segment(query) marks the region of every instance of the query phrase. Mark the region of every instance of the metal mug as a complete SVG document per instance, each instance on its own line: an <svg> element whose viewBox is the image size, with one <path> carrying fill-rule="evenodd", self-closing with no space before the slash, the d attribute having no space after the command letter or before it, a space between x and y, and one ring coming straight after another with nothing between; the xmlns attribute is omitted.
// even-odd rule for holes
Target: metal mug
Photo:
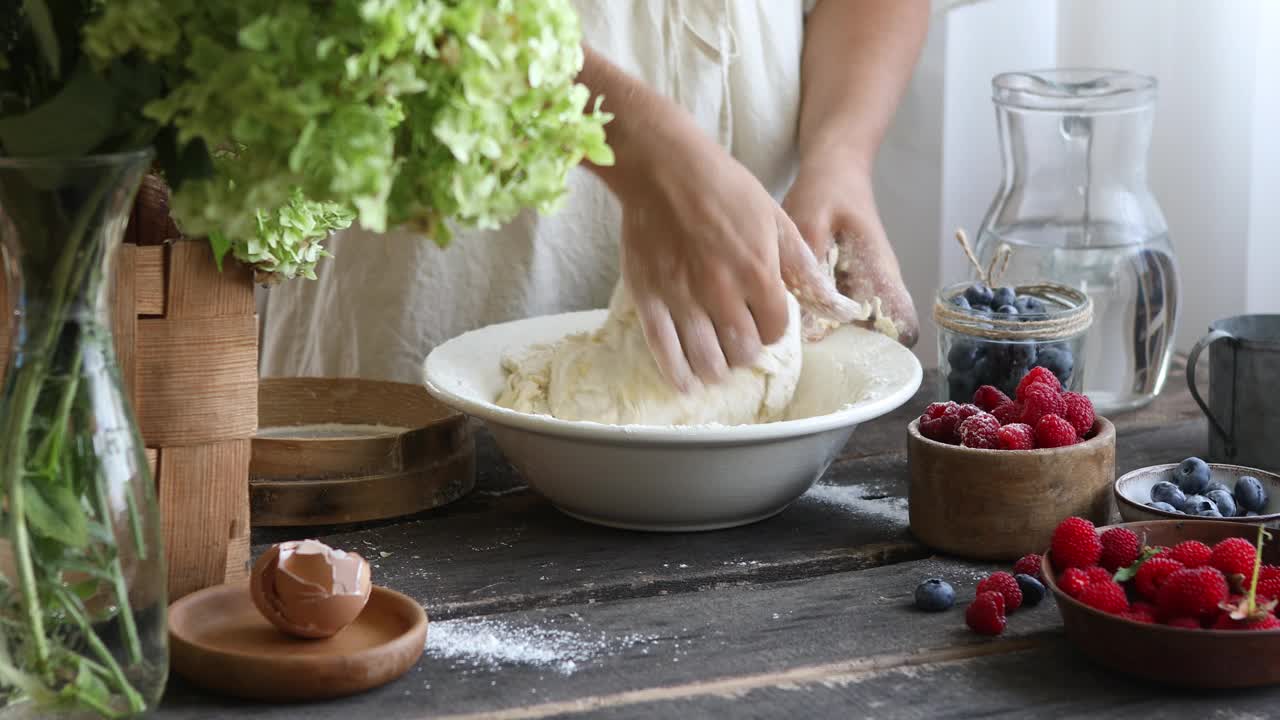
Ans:
<svg viewBox="0 0 1280 720"><path fill-rule="evenodd" d="M1193 397L1209 420L1209 451L1212 461L1229 462L1275 472L1280 470L1280 411L1273 388L1280 379L1280 315L1244 315L1221 319L1209 324L1210 332L1198 341L1189 355L1186 373L1187 384ZM1209 347L1209 396L1207 404L1197 388L1195 371L1200 354Z"/></svg>

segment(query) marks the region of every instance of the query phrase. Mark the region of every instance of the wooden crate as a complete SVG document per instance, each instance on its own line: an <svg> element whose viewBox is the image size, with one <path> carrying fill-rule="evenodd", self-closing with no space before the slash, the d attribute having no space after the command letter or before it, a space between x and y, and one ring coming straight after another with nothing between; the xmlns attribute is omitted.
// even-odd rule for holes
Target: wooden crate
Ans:
<svg viewBox="0 0 1280 720"><path fill-rule="evenodd" d="M164 212L164 187L150 177L141 192L116 262L112 304L117 354L125 387L131 398L157 486L168 567L170 601L207 586L245 578L248 572L250 527L248 486L251 439L257 428L257 325L252 272L229 259L219 273L207 241L180 238ZM7 364L11 328L0 328L0 365ZM0 272L0 309L9 318L9 295Z"/></svg>

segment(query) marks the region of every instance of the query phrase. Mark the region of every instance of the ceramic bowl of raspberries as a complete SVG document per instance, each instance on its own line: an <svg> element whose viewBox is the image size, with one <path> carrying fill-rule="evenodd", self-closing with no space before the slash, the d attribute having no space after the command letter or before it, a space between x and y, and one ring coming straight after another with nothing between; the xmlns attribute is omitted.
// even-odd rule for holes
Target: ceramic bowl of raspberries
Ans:
<svg viewBox="0 0 1280 720"><path fill-rule="evenodd" d="M1253 468L1227 464L1208 463L1197 457L1189 457L1179 463L1153 466L1135 470L1120 477L1114 484L1114 495L1122 518L1129 522L1193 517L1239 523L1277 525L1280 521L1280 475Z"/></svg>
<svg viewBox="0 0 1280 720"><path fill-rule="evenodd" d="M1280 593L1280 546L1262 526L1195 519L1142 522L1097 528L1085 518L1070 517L1055 529L1048 552L1044 554L1040 574L1057 601L1067 638L1087 656L1114 671L1184 688L1240 688L1280 683L1280 621L1274 613Z"/></svg>
<svg viewBox="0 0 1280 720"><path fill-rule="evenodd" d="M970 403L934 403L908 427L909 499L910 528L917 538L932 548L962 557L987 560L1011 560L1044 548L1061 518L1077 514L1097 521L1107 520L1114 477L1115 429L1107 419L1096 416L1086 396L1064 390L1054 373L1037 367L1024 376L1010 397L991 385L978 388Z"/></svg>

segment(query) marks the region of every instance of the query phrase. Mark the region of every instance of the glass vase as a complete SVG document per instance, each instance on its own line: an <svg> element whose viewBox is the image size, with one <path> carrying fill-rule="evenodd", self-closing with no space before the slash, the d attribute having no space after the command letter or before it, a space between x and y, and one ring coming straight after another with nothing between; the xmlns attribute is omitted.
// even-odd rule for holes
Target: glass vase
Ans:
<svg viewBox="0 0 1280 720"><path fill-rule="evenodd" d="M61 160L0 158L0 232L16 324L0 410L0 481L4 490L0 507L0 703L0 717L130 717L144 714L158 704L168 673L166 574L154 485L116 361L108 299L113 263L137 189L150 161L149 151Z"/></svg>

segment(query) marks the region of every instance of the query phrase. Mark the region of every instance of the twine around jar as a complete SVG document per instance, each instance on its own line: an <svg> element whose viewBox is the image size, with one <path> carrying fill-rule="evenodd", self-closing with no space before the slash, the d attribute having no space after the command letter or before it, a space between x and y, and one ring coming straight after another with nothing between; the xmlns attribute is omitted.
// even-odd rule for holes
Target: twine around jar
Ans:
<svg viewBox="0 0 1280 720"><path fill-rule="evenodd" d="M952 304L951 298L962 292L963 285L957 285L954 293L941 292L935 302L933 314L937 326L954 332L995 341L1027 341L1044 342L1070 339L1084 332L1092 323L1092 300L1086 293L1067 285L1047 281L1014 287L1016 294L1034 296L1047 304L1045 316L1030 320L1025 316L980 315ZM961 229L957 234L957 238L966 255L984 281L990 284L997 272L1002 274L1012 253L1008 246L1001 246L987 268L982 268L971 248L964 233Z"/></svg>

